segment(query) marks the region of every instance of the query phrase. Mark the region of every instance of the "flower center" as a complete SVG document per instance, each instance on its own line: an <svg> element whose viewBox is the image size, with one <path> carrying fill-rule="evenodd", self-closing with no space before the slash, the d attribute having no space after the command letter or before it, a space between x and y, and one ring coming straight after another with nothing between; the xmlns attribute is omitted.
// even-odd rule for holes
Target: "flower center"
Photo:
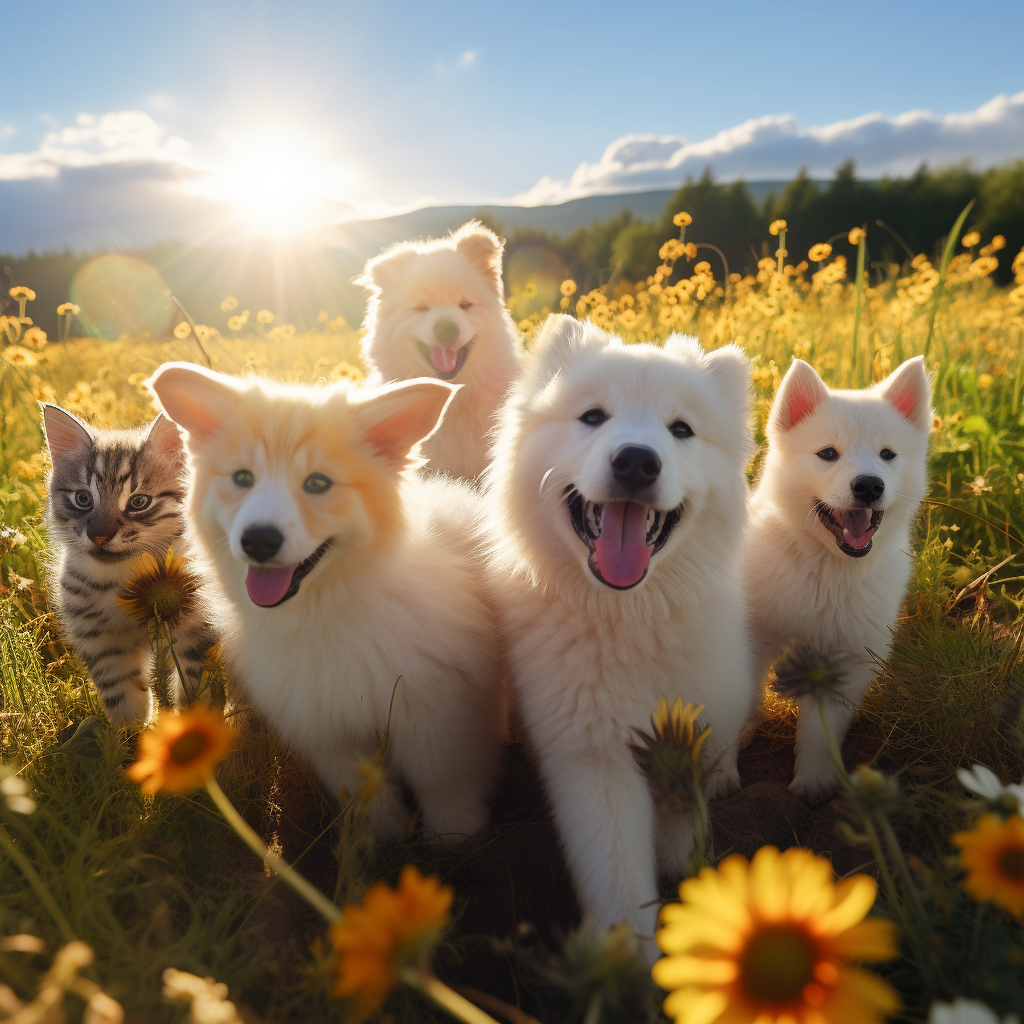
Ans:
<svg viewBox="0 0 1024 1024"><path fill-rule="evenodd" d="M1001 870L1006 876L1016 882L1024 882L1024 849L1017 847L1011 847L1004 850L1000 855L998 863Z"/></svg>
<svg viewBox="0 0 1024 1024"><path fill-rule="evenodd" d="M168 580L161 580L151 585L146 594L146 603L163 619L174 616L180 612L183 602L184 596L180 587Z"/></svg>
<svg viewBox="0 0 1024 1024"><path fill-rule="evenodd" d="M209 736L199 731L192 731L184 734L171 744L169 754L171 761L178 765L184 766L189 765L205 752L210 745Z"/></svg>
<svg viewBox="0 0 1024 1024"><path fill-rule="evenodd" d="M770 926L760 928L749 940L742 954L740 964L740 977L742 988L752 1001L770 1004L786 1004L800 999L806 986L814 981L814 969L817 958L817 950L811 939L801 929L790 926Z"/></svg>

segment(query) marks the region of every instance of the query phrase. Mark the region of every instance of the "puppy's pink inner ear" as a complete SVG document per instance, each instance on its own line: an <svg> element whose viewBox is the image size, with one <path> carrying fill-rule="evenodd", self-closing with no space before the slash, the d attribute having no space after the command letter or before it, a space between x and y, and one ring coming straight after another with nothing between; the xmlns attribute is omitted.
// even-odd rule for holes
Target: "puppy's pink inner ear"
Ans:
<svg viewBox="0 0 1024 1024"><path fill-rule="evenodd" d="M795 389L790 397L786 407L786 426L791 429L814 410L816 403L813 396L800 390Z"/></svg>
<svg viewBox="0 0 1024 1024"><path fill-rule="evenodd" d="M402 464L413 447L436 427L451 393L447 388L438 388L432 384L427 389L415 394L390 394L385 401L394 410L385 413L384 417L368 427L363 435L376 454L393 464Z"/></svg>
<svg viewBox="0 0 1024 1024"><path fill-rule="evenodd" d="M917 424L921 416L922 398L917 382L912 379L899 382L885 394L887 399L902 416L912 423Z"/></svg>

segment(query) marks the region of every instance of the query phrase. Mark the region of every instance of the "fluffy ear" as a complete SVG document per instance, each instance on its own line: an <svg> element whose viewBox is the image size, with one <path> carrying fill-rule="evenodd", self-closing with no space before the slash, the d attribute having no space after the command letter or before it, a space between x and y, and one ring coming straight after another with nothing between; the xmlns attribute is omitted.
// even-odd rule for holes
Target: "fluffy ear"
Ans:
<svg viewBox="0 0 1024 1024"><path fill-rule="evenodd" d="M238 400L238 382L233 378L189 363L173 362L163 364L146 383L157 398L166 415L189 433L190 438L202 442L211 441L223 431L237 410Z"/></svg>
<svg viewBox="0 0 1024 1024"><path fill-rule="evenodd" d="M568 364L593 342L600 340L602 344L607 344L611 338L593 327L589 328L578 320L565 314L551 314L545 322L532 350L540 361L552 371Z"/></svg>
<svg viewBox="0 0 1024 1024"><path fill-rule="evenodd" d="M705 355L705 365L713 378L723 389L732 398L744 409L749 411L751 403L751 367L750 360L741 348L731 343Z"/></svg>
<svg viewBox="0 0 1024 1024"><path fill-rule="evenodd" d="M184 453L184 442L178 426L161 412L152 425L147 435L147 443L159 456L172 463L179 463L183 461Z"/></svg>
<svg viewBox="0 0 1024 1024"><path fill-rule="evenodd" d="M880 386L881 393L904 417L920 430L927 432L931 430L932 416L930 407L931 395L931 388L922 355L910 359L901 364Z"/></svg>
<svg viewBox="0 0 1024 1024"><path fill-rule="evenodd" d="M393 466L400 467L404 465L413 446L433 432L440 423L448 403L460 388L432 378L415 378L410 380L398 382L365 392L365 399L357 391L352 394L357 398L355 420L356 429L375 453Z"/></svg>
<svg viewBox="0 0 1024 1024"><path fill-rule="evenodd" d="M57 406L49 403L42 403L45 437L54 467L66 462L79 462L94 445L92 434L84 424L71 414Z"/></svg>
<svg viewBox="0 0 1024 1024"><path fill-rule="evenodd" d="M362 273L354 278L352 282L376 293L382 291L399 283L406 272L409 264L418 254L416 248L408 243L403 242L392 247L367 262Z"/></svg>
<svg viewBox="0 0 1024 1024"><path fill-rule="evenodd" d="M821 401L828 397L829 390L814 369L805 361L794 358L790 368L780 385L769 419L769 431L787 431L796 425L816 408Z"/></svg>
<svg viewBox="0 0 1024 1024"><path fill-rule="evenodd" d="M503 299L502 266L502 257L504 241L478 221L473 220L463 225L452 237L458 251L481 266L494 280L501 298Z"/></svg>

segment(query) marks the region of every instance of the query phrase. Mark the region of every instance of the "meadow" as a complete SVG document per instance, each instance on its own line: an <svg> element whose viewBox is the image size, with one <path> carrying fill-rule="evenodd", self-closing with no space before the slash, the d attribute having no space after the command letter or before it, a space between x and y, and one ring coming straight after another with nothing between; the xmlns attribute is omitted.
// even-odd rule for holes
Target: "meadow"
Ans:
<svg viewBox="0 0 1024 1024"><path fill-rule="evenodd" d="M526 281L508 299L527 346L549 311L568 311L639 343L691 332L710 348L735 341L751 355L758 444L776 387L794 355L812 363L831 387L864 387L913 355L923 355L935 383L929 495L919 521L917 569L889 658L843 751L850 774L838 800L817 813L787 803L783 782L792 763L793 707L780 698L740 764L746 784L759 779L758 800L780 809L771 830L741 795L710 809L714 862L734 850L750 855L764 842L805 845L831 858L839 876L868 873L880 882L874 915L900 928L900 957L875 969L902 997L892 1021L924 1022L934 1000L981 999L1000 1015L1024 1009L1024 902L969 892L953 834L970 828L982 806L955 777L957 768L985 764L1004 782L1020 783L1024 751L1024 502L1024 257L957 221L940 256L866 267L863 229L844 235L849 261L823 240L806 253L786 251L786 222L763 226L770 250L753 275L726 275L713 245L688 242L689 215L681 211L647 278L584 292L573 282ZM226 295L220 323L180 325L169 339L48 338L32 324L32 300L16 288L21 315L2 322L0 450L0 741L6 776L0 788L0 1016L20 1021L110 1020L151 1021L329 1021L360 1016L360 1002L335 997L339 960L321 920L238 838L206 791L145 795L126 773L137 739L109 728L81 661L64 646L47 596L47 538L42 520L47 462L37 402L53 401L97 426L135 426L155 414L143 381L166 359L210 360L215 369L308 382L360 377L357 331L326 309L312 331L275 323L272 310L243 311ZM235 746L216 770L220 787L263 841L341 907L360 902L375 881L393 885L407 863L453 886L452 924L433 951L433 971L497 1017L515 1023L660 1021L663 995L623 934L574 931L575 908L539 792L521 753L514 750L491 830L467 847L442 850L413 833L387 845L372 840L356 793L340 806L317 787L263 721L229 699ZM381 1019L415 1021L452 1019L407 983L390 993ZM163 973L171 967L227 986L200 990ZM992 282L1000 264L1015 276L1008 288Z"/></svg>

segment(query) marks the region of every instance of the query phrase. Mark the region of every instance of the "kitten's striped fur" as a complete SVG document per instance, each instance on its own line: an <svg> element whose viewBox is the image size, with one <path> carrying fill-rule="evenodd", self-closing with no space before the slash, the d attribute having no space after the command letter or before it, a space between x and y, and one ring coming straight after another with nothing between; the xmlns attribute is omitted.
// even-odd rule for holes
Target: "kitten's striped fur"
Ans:
<svg viewBox="0 0 1024 1024"><path fill-rule="evenodd" d="M177 427L162 414L150 425L131 430L101 430L87 425L56 405L43 404L44 428L53 466L49 487L47 524L55 553L54 592L59 619L69 644L83 658L113 725L134 726L145 724L152 715L151 675L153 659L146 626L131 619L114 599L133 568L133 560L147 550L161 560L170 546L181 552L185 495L183 444ZM200 596L190 614L182 617L175 631L175 652L194 692L205 654L216 639ZM180 696L182 686L175 674L174 684Z"/></svg>

